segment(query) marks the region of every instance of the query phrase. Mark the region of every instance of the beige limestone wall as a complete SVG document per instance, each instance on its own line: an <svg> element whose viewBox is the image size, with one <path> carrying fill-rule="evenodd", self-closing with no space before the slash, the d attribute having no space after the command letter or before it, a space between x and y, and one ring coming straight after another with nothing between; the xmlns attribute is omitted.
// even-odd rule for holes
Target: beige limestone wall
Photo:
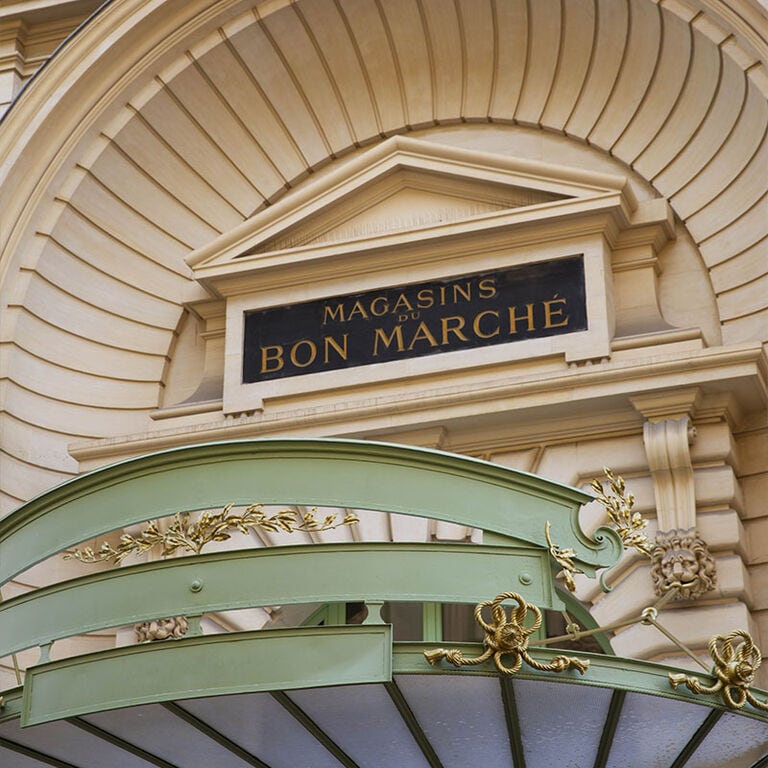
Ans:
<svg viewBox="0 0 768 768"><path fill-rule="evenodd" d="M3 511L73 471L65 450L67 442L143 431L149 411L162 402L163 371L180 321L180 303L190 286L182 255L232 226L330 161L386 133L439 122L446 141L453 141L450 124L465 121L541 125L527 137L489 129L479 142L488 151L525 157L548 156L555 137L573 156L588 145L593 159L635 168L671 201L711 274L711 289L701 282L684 307L668 300L680 285L691 286L690 268L672 264L661 293L669 311L692 318L712 343L762 338L765 325L761 164L766 119L760 51L738 31L723 30L721 17L705 6L635 2L608 4L595 30L596 8L561 19L558 4L510 4L499 18L486 5L433 33L434 9L430 3L424 44L405 46L409 17L389 10L368 21L356 5L343 5L352 38L333 46L326 30L344 21L330 4L275 8L262 19L233 5L220 32L188 31L189 41L168 40L157 78L144 76L128 102L113 101L100 133L81 142L76 166L60 177L31 234L14 241L9 259L26 266L6 284L10 375L6 384L8 430L19 436L6 442ZM33 425L40 422L56 446L50 461L37 454ZM291 50L280 56L284 41L306 40L314 65L303 68ZM704 322L702 304L714 290L721 307ZM609 40L619 33L628 41L622 58ZM494 39L497 59L481 51L480 40ZM473 50L463 61L444 51ZM61 381L55 392L38 382ZM181 24L165 11L164 24ZM530 60L516 53L530 48ZM435 44L445 34L445 49Z"/></svg>
<svg viewBox="0 0 768 768"><path fill-rule="evenodd" d="M0 117L5 112L26 82L34 75L52 54L100 4L99 0L63 0L54 3L43 0L28 0L21 2L8 0L0 5Z"/></svg>
<svg viewBox="0 0 768 768"><path fill-rule="evenodd" d="M712 632L744 624L766 639L764 592L765 407L768 273L766 16L753 2L722 4L701 1L597 0L563 16L561 2L422 2L382 3L339 2L179 4L116 0L61 51L11 110L0 128L0 486L0 516L52 485L96 465L157 448L209 439L264 435L349 435L409 442L465 452L583 486L606 465L625 475L653 529L656 499L634 395L701 386L701 399L691 415L699 434L690 448L697 523L717 558L721 586L699 604L674 609L671 621L697 650ZM276 397L263 412L224 415L217 398L224 353L220 310L198 303L212 298L195 283L186 257L331 173L394 133L439 145L624 177L639 202L661 196L672 207L675 235L646 270L615 270L617 336L608 361L569 366L560 355L467 372L458 385L451 375L377 382L306 397ZM12 16L13 3L0 9L3 104L53 45L53 18ZM612 620L652 599L646 565L630 557L613 593L581 592L602 619ZM616 647L629 654L671 659L676 652L645 627L621 632ZM640 343L636 337L655 302L635 300L657 292L659 319L685 334ZM180 402L202 388L209 405L160 419L157 411ZM71 19L88 11L82 3L60 3ZM27 50L22 28L39 42Z"/></svg>
<svg viewBox="0 0 768 768"><path fill-rule="evenodd" d="M743 504L741 513L748 569L752 585L752 618L759 630L763 643L768 636L768 524L766 520L768 509L767 496L768 484L768 426L764 413L762 418L756 418L744 426L738 435L736 443L739 459L739 478L743 496Z"/></svg>

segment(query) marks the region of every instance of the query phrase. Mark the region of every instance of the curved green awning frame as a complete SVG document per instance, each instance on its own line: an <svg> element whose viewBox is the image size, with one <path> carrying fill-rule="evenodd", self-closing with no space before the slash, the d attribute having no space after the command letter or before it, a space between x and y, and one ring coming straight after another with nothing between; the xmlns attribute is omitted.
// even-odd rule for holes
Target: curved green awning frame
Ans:
<svg viewBox="0 0 768 768"><path fill-rule="evenodd" d="M173 642L130 646L51 662L30 668L24 685L22 702L12 695L6 712L0 712L0 722L20 716L22 727L129 706L209 696L391 681L393 673L463 677L477 675L499 677L491 662L459 671L449 666L431 667L424 658L425 643L392 643L391 626L382 624L360 625L263 630L187 638ZM580 657L589 660L589 668L584 676L573 670L565 672L539 671L525 665L513 678L609 688L613 690L642 693L727 711L721 695L703 694L694 697L684 690L670 687L668 673L686 671L646 661L580 652ZM531 653L540 663L548 664L563 650L547 648L532 648ZM468 656L479 655L482 645L462 642L456 645ZM768 716L752 707L746 707L738 713L764 722Z"/></svg>
<svg viewBox="0 0 768 768"><path fill-rule="evenodd" d="M250 440L196 446L153 454L100 469L63 484L25 504L0 523L0 571L4 580L68 547L134 523L178 513L252 503L326 506L392 512L452 522L484 530L486 543L351 542L240 549L167 559L105 570L42 587L0 603L0 657L76 635L171 616L187 616L273 605L390 601L475 604L507 590L544 609L562 609L553 578L559 567L548 550L544 529L549 521L556 545L576 550L576 563L585 573L615 563L621 552L621 540L612 529L602 529L593 541L578 527L578 507L590 497L574 489L482 461L435 451L369 442L333 440Z"/></svg>
<svg viewBox="0 0 768 768"><path fill-rule="evenodd" d="M403 601L475 604L511 588L524 595L526 600L542 608L560 608L546 551L528 548L455 544L364 543L305 545L238 550L172 559L107 570L40 588L0 603L0 657L66 637L174 615L198 616L207 613L263 606L368 601Z"/></svg>
<svg viewBox="0 0 768 768"><path fill-rule="evenodd" d="M0 523L0 584L61 550L126 526L177 513L219 508L227 504L291 504L346 507L390 512L452 522L546 549L545 524L550 521L553 543L576 551L575 563L588 574L617 562L623 548L619 536L609 527L598 528L593 539L580 530L578 508L592 497L575 489L533 475L475 459L432 450L365 441L325 439L256 439L205 444L159 452L119 463L79 476L27 502Z"/></svg>

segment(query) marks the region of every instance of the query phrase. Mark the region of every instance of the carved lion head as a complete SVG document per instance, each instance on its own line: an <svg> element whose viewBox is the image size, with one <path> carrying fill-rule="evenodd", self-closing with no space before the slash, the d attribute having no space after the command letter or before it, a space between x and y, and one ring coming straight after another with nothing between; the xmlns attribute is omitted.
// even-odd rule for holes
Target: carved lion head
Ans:
<svg viewBox="0 0 768 768"><path fill-rule="evenodd" d="M651 573L656 593L662 595L672 588L678 588L679 592L678 599L695 599L714 588L716 581L716 569L715 562L708 550L707 546L694 529L677 529L667 532L661 532L657 534L656 544L652 552L652 564Z"/></svg>

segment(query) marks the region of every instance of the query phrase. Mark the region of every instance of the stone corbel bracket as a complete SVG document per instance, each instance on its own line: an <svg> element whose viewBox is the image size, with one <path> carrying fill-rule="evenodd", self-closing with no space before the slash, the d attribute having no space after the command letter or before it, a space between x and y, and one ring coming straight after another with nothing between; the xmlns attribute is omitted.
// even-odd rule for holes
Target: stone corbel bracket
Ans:
<svg viewBox="0 0 768 768"><path fill-rule="evenodd" d="M692 425L688 416L678 419L667 419L656 421L646 421L643 430L645 447L652 478L657 509L659 529L664 531L694 528L696 510L694 476L689 447L695 438L695 429Z"/></svg>
<svg viewBox="0 0 768 768"><path fill-rule="evenodd" d="M653 404L633 400L633 404L646 418L643 431L645 448L652 479L657 510L658 530L652 556L652 576L656 593L662 595L674 588L678 590L677 599L696 599L712 589L716 583L716 566L707 546L696 530L696 504L693 467L689 448L697 435L690 416L695 399L693 395L686 404L678 403L677 416L681 411L686 414L677 418L662 418L671 415L669 402L661 414L658 402Z"/></svg>

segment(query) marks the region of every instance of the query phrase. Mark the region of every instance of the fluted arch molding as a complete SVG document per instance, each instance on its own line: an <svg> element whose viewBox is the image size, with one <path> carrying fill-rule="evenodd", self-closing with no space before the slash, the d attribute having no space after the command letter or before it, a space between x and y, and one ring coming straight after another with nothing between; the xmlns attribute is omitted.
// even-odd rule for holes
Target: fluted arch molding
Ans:
<svg viewBox="0 0 768 768"><path fill-rule="evenodd" d="M76 470L64 447L70 440L130 432L157 402L164 369L191 278L183 257L277 199L334 160L394 133L480 123L540 130L620 164L670 202L709 272L725 343L764 340L768 323L768 225L765 169L768 164L768 23L756 0L654 0L321 0L217 1L112 0L61 49L21 95L0 126L0 294L2 298L3 406L6 412L4 458L17 468L18 485L5 490L12 503L30 495L24 469L49 471L51 482ZM34 413L43 401L67 403L60 416L43 420L47 450L35 449Z"/></svg>

